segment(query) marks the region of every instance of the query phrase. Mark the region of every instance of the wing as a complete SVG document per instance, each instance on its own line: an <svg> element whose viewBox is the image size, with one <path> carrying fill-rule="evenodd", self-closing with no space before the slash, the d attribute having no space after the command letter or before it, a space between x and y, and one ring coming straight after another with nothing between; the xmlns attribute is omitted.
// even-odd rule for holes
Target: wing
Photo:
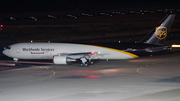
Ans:
<svg viewBox="0 0 180 101"><path fill-rule="evenodd" d="M97 54L99 53L97 52L91 51L93 52L89 52L75 53L59 53L59 54L54 56L53 59L54 64L67 64L67 62L70 62L80 60L82 61L82 64L86 64L91 63L92 58L93 59L97 59L98 58Z"/></svg>

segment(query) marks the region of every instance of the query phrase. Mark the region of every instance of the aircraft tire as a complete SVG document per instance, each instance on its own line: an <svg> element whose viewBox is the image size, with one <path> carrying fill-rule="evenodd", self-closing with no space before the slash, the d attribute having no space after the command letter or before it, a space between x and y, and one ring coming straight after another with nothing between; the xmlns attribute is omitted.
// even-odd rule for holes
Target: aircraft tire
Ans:
<svg viewBox="0 0 180 101"><path fill-rule="evenodd" d="M82 67L85 65L82 63L79 65Z"/></svg>
<svg viewBox="0 0 180 101"><path fill-rule="evenodd" d="M90 65L93 65L94 63L94 61L92 61L91 60Z"/></svg>
<svg viewBox="0 0 180 101"><path fill-rule="evenodd" d="M86 67L90 64L87 63L85 63L84 66Z"/></svg>

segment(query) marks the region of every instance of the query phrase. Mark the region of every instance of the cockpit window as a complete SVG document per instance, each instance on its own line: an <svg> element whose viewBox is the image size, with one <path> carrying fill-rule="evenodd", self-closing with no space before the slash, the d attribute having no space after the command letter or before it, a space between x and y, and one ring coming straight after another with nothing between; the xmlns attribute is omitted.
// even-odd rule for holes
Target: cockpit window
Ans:
<svg viewBox="0 0 180 101"><path fill-rule="evenodd" d="M4 51L6 49L11 49L11 47L4 47Z"/></svg>

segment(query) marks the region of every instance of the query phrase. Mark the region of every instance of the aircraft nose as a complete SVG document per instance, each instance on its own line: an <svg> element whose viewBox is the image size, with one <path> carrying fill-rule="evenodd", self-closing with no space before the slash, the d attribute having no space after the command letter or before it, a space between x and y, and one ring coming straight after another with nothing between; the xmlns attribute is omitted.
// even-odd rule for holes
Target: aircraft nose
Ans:
<svg viewBox="0 0 180 101"><path fill-rule="evenodd" d="M7 56L8 54L8 50L6 48L5 51L4 49L2 53Z"/></svg>

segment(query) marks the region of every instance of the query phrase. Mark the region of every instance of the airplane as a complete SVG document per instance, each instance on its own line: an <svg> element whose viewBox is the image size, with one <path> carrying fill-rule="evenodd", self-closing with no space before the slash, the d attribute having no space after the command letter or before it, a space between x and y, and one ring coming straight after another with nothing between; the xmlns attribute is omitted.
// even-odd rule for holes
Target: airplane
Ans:
<svg viewBox="0 0 180 101"><path fill-rule="evenodd" d="M14 59L13 60L15 61L15 65L17 64L19 59L52 59L54 64L61 64L65 65L69 62L77 61L81 61L80 66L88 66L94 64L94 60L109 60L114 59L112 60L127 59L131 59L138 58L145 55L154 53L155 52L166 51L171 49L171 45L164 45L164 43L166 39L173 21L175 17L175 14L170 14L166 16L165 16L162 21L141 40L137 42L129 42L124 43L120 42L112 42L87 44L71 43L19 43L13 44L8 47L4 47L3 54Z"/></svg>

